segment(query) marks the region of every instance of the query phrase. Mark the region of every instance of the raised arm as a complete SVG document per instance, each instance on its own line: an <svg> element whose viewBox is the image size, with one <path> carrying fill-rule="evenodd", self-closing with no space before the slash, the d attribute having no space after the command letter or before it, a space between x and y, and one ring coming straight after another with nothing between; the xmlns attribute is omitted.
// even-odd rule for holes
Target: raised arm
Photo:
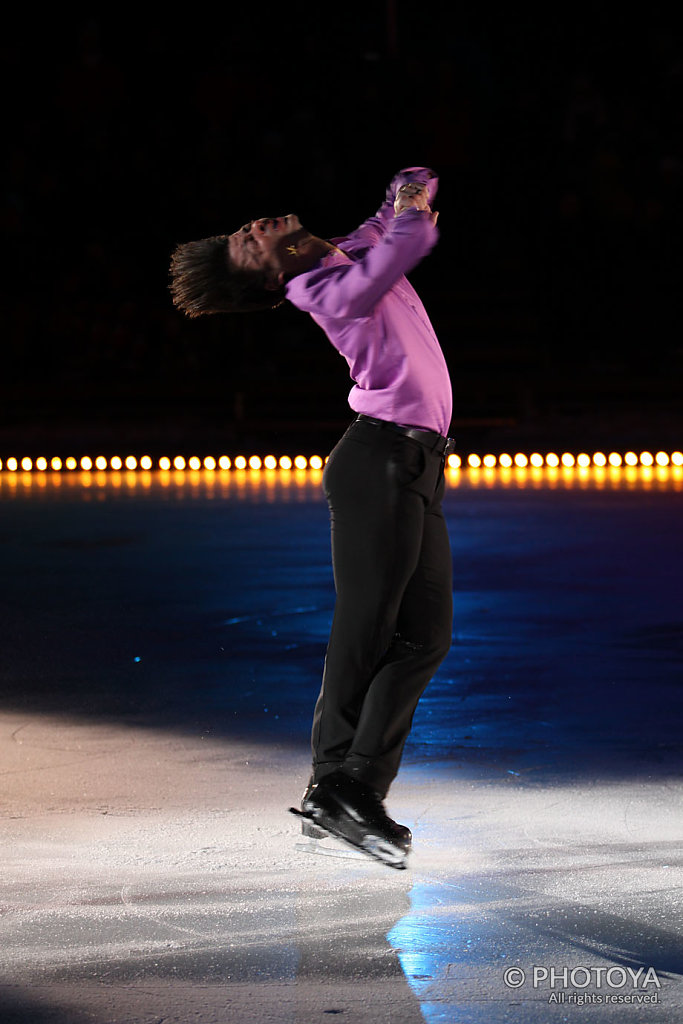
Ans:
<svg viewBox="0 0 683 1024"><path fill-rule="evenodd" d="M396 282L400 277L410 271L432 249L438 238L434 213L410 207L391 219L378 242L368 248L360 258L351 263L330 267L317 266L307 273L292 278L286 286L287 296L295 306L312 314L337 319L368 317L381 298Z"/></svg>

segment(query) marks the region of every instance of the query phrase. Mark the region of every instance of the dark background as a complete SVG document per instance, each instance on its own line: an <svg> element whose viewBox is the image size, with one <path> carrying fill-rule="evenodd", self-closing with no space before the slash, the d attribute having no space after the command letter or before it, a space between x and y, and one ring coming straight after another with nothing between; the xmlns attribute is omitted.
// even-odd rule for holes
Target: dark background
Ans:
<svg viewBox="0 0 683 1024"><path fill-rule="evenodd" d="M406 164L425 163L438 169L441 242L412 278L427 306L449 362L455 393L453 429L464 449L498 449L516 443L680 447L683 352L680 330L683 100L683 39L678 25L652 11L526 14L515 11L446 15L424 6L379 0L341 5L299 4L179 8L176 14L13 15L2 38L7 155L1 214L4 243L0 393L0 454L53 454L71 445L109 451L142 444L150 451L218 449L325 450L349 420L347 367L309 318L288 306L274 313L187 320L172 307L166 286L169 255L177 242L234 229L251 217L297 212L305 226L324 237L344 234L377 209L392 174Z"/></svg>

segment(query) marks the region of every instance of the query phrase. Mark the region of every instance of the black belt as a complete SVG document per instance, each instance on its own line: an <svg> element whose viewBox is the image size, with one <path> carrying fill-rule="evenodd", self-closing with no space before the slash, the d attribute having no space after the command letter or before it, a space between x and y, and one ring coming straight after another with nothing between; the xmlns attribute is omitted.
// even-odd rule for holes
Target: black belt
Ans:
<svg viewBox="0 0 683 1024"><path fill-rule="evenodd" d="M444 436L435 431L424 430L416 427L404 426L363 414L358 414L356 420L374 425L378 427L390 430L418 441L437 454L446 456L455 450L455 439Z"/></svg>

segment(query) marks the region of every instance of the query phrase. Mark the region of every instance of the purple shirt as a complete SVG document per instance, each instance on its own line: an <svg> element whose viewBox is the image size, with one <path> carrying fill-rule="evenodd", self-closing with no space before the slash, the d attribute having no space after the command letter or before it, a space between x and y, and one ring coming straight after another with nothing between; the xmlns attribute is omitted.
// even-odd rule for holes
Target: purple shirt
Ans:
<svg viewBox="0 0 683 1024"><path fill-rule="evenodd" d="M428 213L409 208L395 218L393 201L400 184L411 181L427 182L431 202L439 182L433 172L425 168L406 168L395 177L378 212L347 237L331 240L345 251L331 251L310 270L291 279L286 286L287 298L298 308L309 313L346 360L355 384L349 395L349 405L354 411L386 420L421 427L447 435L452 413L451 387L447 366L435 333L419 297L404 276L428 254L438 240L438 232Z"/></svg>

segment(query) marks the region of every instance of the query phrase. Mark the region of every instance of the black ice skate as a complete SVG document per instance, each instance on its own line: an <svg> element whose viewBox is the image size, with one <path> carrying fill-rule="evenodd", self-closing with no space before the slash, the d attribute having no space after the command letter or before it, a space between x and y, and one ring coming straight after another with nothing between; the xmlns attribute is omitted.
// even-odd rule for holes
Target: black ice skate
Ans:
<svg viewBox="0 0 683 1024"><path fill-rule="evenodd" d="M334 837L391 867L402 869L406 867L406 857L409 850L412 836L409 829L396 823L387 815L380 798L370 786L338 770L325 777L306 791L301 810L290 808L291 812L303 818L302 825L303 834L316 840L329 835Z"/></svg>

